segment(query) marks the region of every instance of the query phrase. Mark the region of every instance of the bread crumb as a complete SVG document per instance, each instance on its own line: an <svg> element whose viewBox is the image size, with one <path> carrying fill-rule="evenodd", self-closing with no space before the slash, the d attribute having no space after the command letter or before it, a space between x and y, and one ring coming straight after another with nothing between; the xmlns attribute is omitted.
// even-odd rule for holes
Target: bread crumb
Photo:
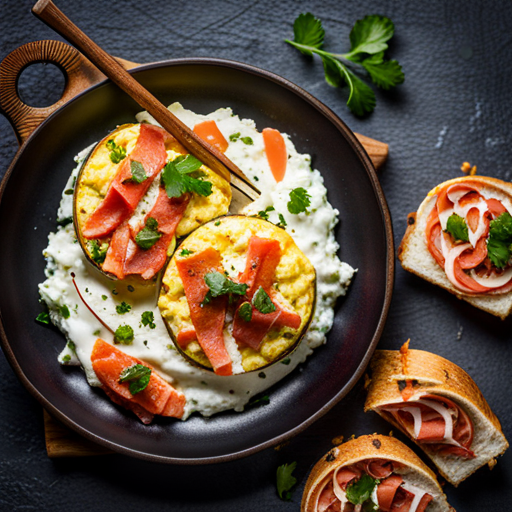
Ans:
<svg viewBox="0 0 512 512"><path fill-rule="evenodd" d="M332 441L331 441L334 446L337 446L342 444L344 440L344 436L340 435L342 436L338 436L332 439Z"/></svg>
<svg viewBox="0 0 512 512"><path fill-rule="evenodd" d="M477 170L477 166L476 165L472 167L469 173L469 175L474 176L476 174Z"/></svg>
<svg viewBox="0 0 512 512"><path fill-rule="evenodd" d="M463 163L460 169L461 169L461 171L467 174L471 169L471 167L470 163L466 161L467 162L463 162Z"/></svg>
<svg viewBox="0 0 512 512"><path fill-rule="evenodd" d="M367 390L369 387L371 383L371 380L367 373L366 373L364 377L364 390Z"/></svg>
<svg viewBox="0 0 512 512"><path fill-rule="evenodd" d="M402 368L402 372L405 376L406 375L408 374L407 367L407 358L409 347L410 339L408 339L402 346L400 349Z"/></svg>
<svg viewBox="0 0 512 512"><path fill-rule="evenodd" d="M488 466L491 471L495 466L497 464L497 460L498 459L494 458L492 459L488 462Z"/></svg>
<svg viewBox="0 0 512 512"><path fill-rule="evenodd" d="M389 432L389 436L391 437L394 437L394 434L392 430Z"/></svg>

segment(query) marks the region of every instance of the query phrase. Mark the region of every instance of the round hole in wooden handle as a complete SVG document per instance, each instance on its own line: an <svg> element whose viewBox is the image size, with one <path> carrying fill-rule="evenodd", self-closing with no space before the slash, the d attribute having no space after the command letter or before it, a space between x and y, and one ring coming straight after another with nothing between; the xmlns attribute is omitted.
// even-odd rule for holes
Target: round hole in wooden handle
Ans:
<svg viewBox="0 0 512 512"><path fill-rule="evenodd" d="M49 115L86 88L104 79L104 75L96 68L79 52L69 45L59 41L46 40L28 43L11 52L0 64L0 107L12 124L19 142L23 143L28 137ZM40 62L53 63L63 71L66 79L66 85L61 99L54 104L43 108L32 107L24 103L18 95L17 84L20 74L27 66Z"/></svg>

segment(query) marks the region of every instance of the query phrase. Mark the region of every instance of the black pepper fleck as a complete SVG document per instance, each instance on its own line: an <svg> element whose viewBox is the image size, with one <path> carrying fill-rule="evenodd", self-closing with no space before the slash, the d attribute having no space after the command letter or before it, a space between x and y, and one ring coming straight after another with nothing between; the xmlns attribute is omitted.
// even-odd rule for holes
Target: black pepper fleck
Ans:
<svg viewBox="0 0 512 512"><path fill-rule="evenodd" d="M381 444L380 440L376 439L375 438L372 442L372 443L375 447L376 449L380 449L381 445Z"/></svg>

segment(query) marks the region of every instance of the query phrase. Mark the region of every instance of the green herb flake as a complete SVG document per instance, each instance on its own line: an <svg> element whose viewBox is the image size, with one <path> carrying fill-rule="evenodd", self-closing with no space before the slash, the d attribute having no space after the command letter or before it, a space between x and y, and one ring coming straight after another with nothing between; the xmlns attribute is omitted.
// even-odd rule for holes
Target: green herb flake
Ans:
<svg viewBox="0 0 512 512"><path fill-rule="evenodd" d="M117 289L114 288L112 291L113 296L114 295L118 295L118 293Z"/></svg>
<svg viewBox="0 0 512 512"><path fill-rule="evenodd" d="M305 189L301 187L292 190L289 195L290 200L287 204L288 211L293 214L298 214L303 212L308 214L307 207L309 207L311 203L310 201L311 197Z"/></svg>
<svg viewBox="0 0 512 512"><path fill-rule="evenodd" d="M390 19L382 16L372 15L357 21L351 31L350 38L351 47L349 52L344 54L336 54L322 50L325 34L321 21L310 13L303 13L298 16L294 23L294 41L284 40L305 55L312 57L315 53L322 59L326 82L334 87L348 86L350 92L347 105L354 114L361 116L374 110L376 103L375 95L371 87L358 77L362 71L367 73L368 78L377 86L387 90L400 84L404 81L404 75L400 65L396 60L384 60L384 54L388 47L387 43L394 34L394 25Z"/></svg>
<svg viewBox="0 0 512 512"><path fill-rule="evenodd" d="M127 313L131 310L132 306L127 303L123 301L121 304L116 306L116 312L121 315Z"/></svg>
<svg viewBox="0 0 512 512"><path fill-rule="evenodd" d="M245 295L245 294L249 285L236 283L220 272L212 272L205 275L204 279L209 289L201 305L209 304L213 298L223 295L229 294L233 294L241 296Z"/></svg>
<svg viewBox="0 0 512 512"><path fill-rule="evenodd" d="M151 330L156 328L156 324L154 322L154 313L151 311L146 311L142 313L141 318L141 322L143 326L149 326Z"/></svg>
<svg viewBox="0 0 512 512"><path fill-rule="evenodd" d="M67 354L65 355L64 355L62 359L63 361L63 362L67 363L71 361L71 355Z"/></svg>
<svg viewBox="0 0 512 512"><path fill-rule="evenodd" d="M346 496L349 502L355 505L363 504L367 500L369 499L375 487L379 484L379 480L373 478L366 474L363 474L360 479L353 483L347 486L346 492Z"/></svg>
<svg viewBox="0 0 512 512"><path fill-rule="evenodd" d="M101 329L98 329L94 331L93 334L95 336L99 336L101 332Z"/></svg>
<svg viewBox="0 0 512 512"><path fill-rule="evenodd" d="M73 195L74 191L71 187L70 189L66 189L64 192L65 195Z"/></svg>
<svg viewBox="0 0 512 512"><path fill-rule="evenodd" d="M284 359L281 362L281 364L285 365L289 365L291 361L291 358L288 357Z"/></svg>
<svg viewBox="0 0 512 512"><path fill-rule="evenodd" d="M292 474L295 469L297 465L297 462L293 462L289 464L283 464L277 468L276 477L277 491L280 498L285 501L291 501L291 494L290 489L296 484L297 480Z"/></svg>
<svg viewBox="0 0 512 512"><path fill-rule="evenodd" d="M126 150L124 147L117 145L113 139L110 139L106 144L107 148L111 151L109 156L111 161L116 164L120 163L126 156Z"/></svg>
<svg viewBox="0 0 512 512"><path fill-rule="evenodd" d="M162 182L169 198L179 197L188 192L195 193L205 197L211 195L212 191L212 183L199 178L195 178L189 175L198 170L202 164L198 159L191 155L181 155L174 160L167 163L162 172Z"/></svg>
<svg viewBox="0 0 512 512"><path fill-rule="evenodd" d="M107 295L102 295L101 297L103 301L104 299L104 301L108 299L108 296Z"/></svg>
<svg viewBox="0 0 512 512"><path fill-rule="evenodd" d="M67 343L67 347L74 352L76 352L76 346L74 342L72 341L68 341Z"/></svg>
<svg viewBox="0 0 512 512"><path fill-rule="evenodd" d="M240 132L235 132L237 133L234 133L229 136L229 140L232 142L236 142L240 137Z"/></svg>
<svg viewBox="0 0 512 512"><path fill-rule="evenodd" d="M494 266L499 269L504 268L508 263L512 255L512 216L507 212L505 212L491 222L490 223L489 236L487 240L487 244L488 256Z"/></svg>
<svg viewBox="0 0 512 512"><path fill-rule="evenodd" d="M127 288L129 292L134 292L135 290L135 289L132 285L128 285Z"/></svg>
<svg viewBox="0 0 512 512"><path fill-rule="evenodd" d="M220 221L216 221L215 224L215 226L218 226L222 223Z"/></svg>
<svg viewBox="0 0 512 512"><path fill-rule="evenodd" d="M250 322L252 318L252 307L250 303L248 302L244 302L240 307L238 311L238 315L246 322Z"/></svg>
<svg viewBox="0 0 512 512"><path fill-rule="evenodd" d="M268 206L263 210L258 212L257 216L264 220L268 220L269 218L269 217L268 213L275 210L276 209L272 206Z"/></svg>
<svg viewBox="0 0 512 512"><path fill-rule="evenodd" d="M124 180L139 184L145 181L148 177L145 171L143 164L137 161L131 161L130 164L131 178L128 180Z"/></svg>
<svg viewBox="0 0 512 512"><path fill-rule="evenodd" d="M264 372L260 372L259 374L258 372L258 377L264 379L266 378L266 374Z"/></svg>
<svg viewBox="0 0 512 512"><path fill-rule="evenodd" d="M70 313L69 309L67 305L64 305L60 307L60 312L61 316L65 319L67 319L70 317Z"/></svg>
<svg viewBox="0 0 512 512"><path fill-rule="evenodd" d="M263 314L268 314L274 312L276 308L269 296L261 286L260 286L254 295L252 301L253 306L259 311Z"/></svg>
<svg viewBox="0 0 512 512"><path fill-rule="evenodd" d="M180 253L180 257L184 257L193 254L194 251L191 251L187 249L183 249Z"/></svg>
<svg viewBox="0 0 512 512"><path fill-rule="evenodd" d="M465 220L460 216L455 213L453 213L447 220L446 228L445 232L449 233L455 240L459 240L465 242L469 241L468 231L468 227Z"/></svg>
<svg viewBox="0 0 512 512"><path fill-rule="evenodd" d="M36 318L35 320L40 323L45 325L49 325L50 323L50 316L48 312L41 312Z"/></svg>
<svg viewBox="0 0 512 512"><path fill-rule="evenodd" d="M279 223L276 225L279 227L286 228L287 224L285 218L284 220L284 216L280 213L278 213Z"/></svg>
<svg viewBox="0 0 512 512"><path fill-rule="evenodd" d="M140 364L135 364L135 365L125 368L121 373L119 380L119 382L129 382L129 389L131 394L134 395L142 391L146 388L149 383L152 370L149 368Z"/></svg>
<svg viewBox="0 0 512 512"><path fill-rule="evenodd" d="M163 235L158 230L158 223L155 218L149 217L146 222L144 228L135 236L135 241L140 248L144 250L148 250L156 244L160 239Z"/></svg>
<svg viewBox="0 0 512 512"><path fill-rule="evenodd" d="M116 344L131 345L133 341L134 337L134 332L131 326L127 325L120 325L116 330L114 334L114 343Z"/></svg>
<svg viewBox="0 0 512 512"><path fill-rule="evenodd" d="M249 145L253 145L253 140L252 138L247 136L248 137L241 137L240 139L244 144Z"/></svg>

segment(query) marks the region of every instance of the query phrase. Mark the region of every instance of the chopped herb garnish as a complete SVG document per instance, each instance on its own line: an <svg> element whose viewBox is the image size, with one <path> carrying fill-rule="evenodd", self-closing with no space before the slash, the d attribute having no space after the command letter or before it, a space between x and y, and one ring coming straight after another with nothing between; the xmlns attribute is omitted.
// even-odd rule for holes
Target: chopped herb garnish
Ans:
<svg viewBox="0 0 512 512"><path fill-rule="evenodd" d="M118 314L124 314L130 311L131 309L131 305L123 301L121 304L116 306L116 310Z"/></svg>
<svg viewBox="0 0 512 512"><path fill-rule="evenodd" d="M95 336L99 336L101 332L101 329L98 329L94 331L93 334Z"/></svg>
<svg viewBox="0 0 512 512"><path fill-rule="evenodd" d="M255 406L267 405L270 403L270 399L268 394L263 394L265 395L257 395L250 399L246 407L247 408Z"/></svg>
<svg viewBox="0 0 512 512"><path fill-rule="evenodd" d="M288 365L290 364L291 360L289 357L286 358L281 361L281 364Z"/></svg>
<svg viewBox="0 0 512 512"><path fill-rule="evenodd" d="M141 322L143 326L149 326L151 330L156 328L156 324L154 322L154 313L151 311L146 311L142 313L141 318Z"/></svg>
<svg viewBox="0 0 512 512"><path fill-rule="evenodd" d="M195 193L202 196L209 196L212 192L212 183L199 178L195 178L189 175L198 170L202 164L199 160L191 155L182 156L178 157L173 161L167 163L162 172L162 182L169 198L175 197L179 197L188 192Z"/></svg>
<svg viewBox="0 0 512 512"><path fill-rule="evenodd" d="M261 286L260 286L254 295L252 301L253 306L259 311L264 314L268 314L274 312L276 308L269 296Z"/></svg>
<svg viewBox="0 0 512 512"><path fill-rule="evenodd" d="M289 194L290 200L287 204L288 211L293 214L298 214L302 212L308 213L307 210L311 203L310 201L311 197L305 189L301 187L292 190Z"/></svg>
<svg viewBox="0 0 512 512"><path fill-rule="evenodd" d="M268 213L275 210L276 209L272 206L269 206L264 209L266 210L259 211L257 215L264 220L268 220L269 218Z"/></svg>
<svg viewBox="0 0 512 512"><path fill-rule="evenodd" d="M113 163L117 164L126 157L126 150L124 147L117 145L113 139L111 139L105 144L110 151L110 159Z"/></svg>
<svg viewBox="0 0 512 512"><path fill-rule="evenodd" d="M67 354L65 355L64 355L62 360L64 361L62 362L66 362L66 363L71 361L71 355Z"/></svg>
<svg viewBox="0 0 512 512"><path fill-rule="evenodd" d="M372 15L357 21L351 31L350 36L351 47L349 52L344 54L335 54L322 50L325 33L320 20L316 18L309 12L298 16L294 23L294 41L285 40L306 56L311 57L314 53L320 56L324 66L325 78L328 84L334 87L348 85L350 92L347 105L354 114L360 116L373 111L376 104L375 95L371 87L358 77L362 72L367 74L374 84L386 90L404 82L404 76L400 64L395 60L384 60L384 53L388 48L387 42L391 39L394 33L394 25L390 19L382 16Z"/></svg>
<svg viewBox="0 0 512 512"><path fill-rule="evenodd" d="M244 302L240 307L238 311L239 316L246 322L250 322L252 318L252 307L250 303L248 302Z"/></svg>
<svg viewBox="0 0 512 512"><path fill-rule="evenodd" d="M42 324L49 325L50 323L50 316L48 312L41 312L36 318L35 320L40 323Z"/></svg>
<svg viewBox="0 0 512 512"><path fill-rule="evenodd" d="M114 343L118 344L118 343L126 345L131 345L133 341L134 337L134 332L131 326L127 325L122 325L117 328L114 334Z"/></svg>
<svg viewBox="0 0 512 512"><path fill-rule="evenodd" d="M209 304L212 299L219 296L229 294L233 294L242 296L246 293L248 286L247 284L240 284L233 281L220 272L212 272L205 275L204 279L209 289L204 299L202 304Z"/></svg>
<svg viewBox="0 0 512 512"><path fill-rule="evenodd" d="M359 505L362 504L371 497L371 495L375 487L379 482L379 480L373 478L366 474L363 474L360 479L351 484L348 485L346 489L346 496L349 502L355 505Z"/></svg>
<svg viewBox="0 0 512 512"><path fill-rule="evenodd" d="M297 462L293 462L289 464L284 464L278 467L276 475L277 483L277 488L278 494L281 499L285 501L291 501L291 494L290 489L296 484L297 480L292 474L295 469L297 465Z"/></svg>
<svg viewBox="0 0 512 512"><path fill-rule="evenodd" d="M137 161L131 161L130 164L131 177L123 181L126 182L133 182L139 184L145 181L148 177L145 171L143 164Z"/></svg>
<svg viewBox="0 0 512 512"><path fill-rule="evenodd" d="M149 383L152 370L149 368L140 364L135 364L135 365L125 368L121 373L119 380L119 382L129 382L129 389L131 394L134 395L142 391L147 387Z"/></svg>
<svg viewBox="0 0 512 512"><path fill-rule="evenodd" d="M102 295L101 297L103 301L104 299L104 301L108 299L108 296L107 295Z"/></svg>
<svg viewBox="0 0 512 512"><path fill-rule="evenodd" d="M60 307L60 312L61 316L65 319L67 319L70 317L70 313L69 309L67 305L64 305Z"/></svg>
<svg viewBox="0 0 512 512"><path fill-rule="evenodd" d="M64 192L65 195L73 195L74 191L74 189L70 188L71 189L66 189Z"/></svg>
<svg viewBox="0 0 512 512"><path fill-rule="evenodd" d="M162 233L158 232L158 222L153 217L149 217L146 222L144 228L135 236L135 241L140 248L144 250L148 250L162 237Z"/></svg>
<svg viewBox="0 0 512 512"><path fill-rule="evenodd" d="M260 372L259 374L258 372L258 377L264 379L266 378L266 374L264 372Z"/></svg>
<svg viewBox="0 0 512 512"><path fill-rule="evenodd" d="M468 231L468 227L465 220L460 216L455 213L453 213L447 220L446 228L445 232L449 233L455 240L459 240L465 242L469 241Z"/></svg>
<svg viewBox="0 0 512 512"><path fill-rule="evenodd" d="M135 289L132 285L128 285L127 288L129 292L134 292L135 290Z"/></svg>
<svg viewBox="0 0 512 512"><path fill-rule="evenodd" d="M253 141L252 138L247 136L248 137L241 137L240 139L244 144L249 145L253 145Z"/></svg>
<svg viewBox="0 0 512 512"><path fill-rule="evenodd" d="M504 212L494 220L490 222L489 236L487 242L488 255L493 265L500 269L505 267L508 263L512 254L512 217L508 212Z"/></svg>
<svg viewBox="0 0 512 512"><path fill-rule="evenodd" d="M279 227L286 228L287 224L285 220L283 215L280 213L278 213L279 223L276 225Z"/></svg>
<svg viewBox="0 0 512 512"><path fill-rule="evenodd" d="M118 295L118 291L114 288L112 291L113 296L114 295Z"/></svg>
<svg viewBox="0 0 512 512"><path fill-rule="evenodd" d="M191 254L193 254L194 251L191 251L187 249L183 249L180 253L180 256L183 257L187 256Z"/></svg>
<svg viewBox="0 0 512 512"><path fill-rule="evenodd" d="M236 142L240 137L240 132L235 132L237 133L234 133L229 136L229 140L232 142Z"/></svg>
<svg viewBox="0 0 512 512"><path fill-rule="evenodd" d="M216 221L215 224L215 226L218 226L222 223L220 221Z"/></svg>
<svg viewBox="0 0 512 512"><path fill-rule="evenodd" d="M67 347L74 352L76 352L76 346L74 342L72 341L68 341L67 343Z"/></svg>

